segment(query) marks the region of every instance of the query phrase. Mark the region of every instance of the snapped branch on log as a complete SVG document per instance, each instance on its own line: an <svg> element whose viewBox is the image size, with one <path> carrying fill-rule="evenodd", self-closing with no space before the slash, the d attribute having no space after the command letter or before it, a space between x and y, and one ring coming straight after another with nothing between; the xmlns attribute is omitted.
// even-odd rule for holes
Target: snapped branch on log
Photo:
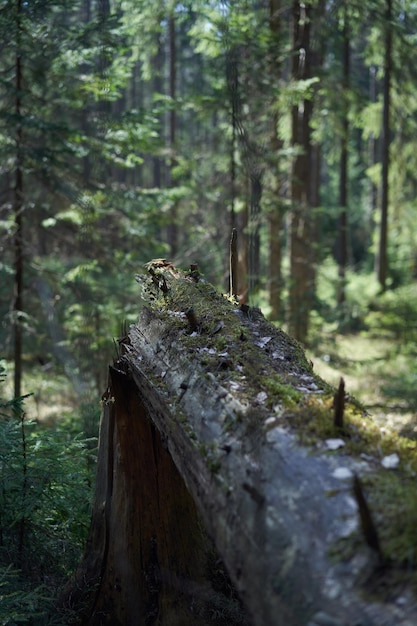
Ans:
<svg viewBox="0 0 417 626"><path fill-rule="evenodd" d="M360 427L370 419L343 396L343 431L334 421L333 390L316 376L301 347L283 332L267 322L258 310L242 307L217 293L200 275L198 280L160 261L149 265L150 277L141 279L145 303L138 322L131 327L116 367L129 381L131 395L135 389L136 398L123 413L123 429L129 430L144 410L198 510L205 527L225 565L254 626L353 626L409 626L417 621L415 601L407 587L399 587L389 559L380 559L384 537L379 535L378 554L362 536L363 512L358 510L358 481L361 476L360 500L382 464L372 451L360 449ZM135 440L119 433L114 453L123 469L124 446L138 446L128 454L139 457L156 435L137 435ZM123 509L114 484L120 469L112 477L112 495L102 490L100 498L111 509L110 497ZM151 479L139 464L136 469L146 473L129 482L127 489L134 489L138 481ZM163 544L167 554L176 542L175 534ZM134 514L141 512L133 507L129 524L135 526ZM175 623L156 618L148 624ZM123 399L120 388L113 413ZM187 519L195 514L187 500ZM116 523L108 512L108 527ZM97 514L105 517L105 504ZM162 470L155 467L160 481ZM101 537L100 552L106 541ZM149 546L148 563L153 553Z"/></svg>

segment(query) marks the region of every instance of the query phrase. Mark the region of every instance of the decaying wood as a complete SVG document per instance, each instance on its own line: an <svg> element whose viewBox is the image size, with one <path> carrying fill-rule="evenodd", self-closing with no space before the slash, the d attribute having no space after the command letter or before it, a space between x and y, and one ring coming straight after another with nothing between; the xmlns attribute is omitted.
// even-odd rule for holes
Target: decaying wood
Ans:
<svg viewBox="0 0 417 626"><path fill-rule="evenodd" d="M343 431L344 419L345 392L345 383L343 378L340 378L339 386L337 391L334 395L334 424L341 432Z"/></svg>
<svg viewBox="0 0 417 626"><path fill-rule="evenodd" d="M131 327L121 355L110 372L109 388L103 400L97 487L89 541L83 561L70 587L73 603L85 602L84 624L187 626L202 624L251 624L255 626L412 626L417 620L413 596L396 590L388 599L367 597L366 590L377 565L367 543L359 541L355 553L343 558L332 556L340 542L360 532L359 510L352 490L353 478L367 472L372 461L328 452L323 442L313 448L302 445L291 427L291 391L304 399L308 411L308 397L319 397L328 389L314 374L299 345L267 322L257 310L241 309L213 291L201 278L198 283L186 275L153 266L150 280L144 282L152 303L142 309L138 323ZM248 613L244 613L234 598L216 601L210 570L211 540L221 558ZM214 601L212 613L201 610L202 596ZM193 328L186 316L191 306L198 322Z"/></svg>

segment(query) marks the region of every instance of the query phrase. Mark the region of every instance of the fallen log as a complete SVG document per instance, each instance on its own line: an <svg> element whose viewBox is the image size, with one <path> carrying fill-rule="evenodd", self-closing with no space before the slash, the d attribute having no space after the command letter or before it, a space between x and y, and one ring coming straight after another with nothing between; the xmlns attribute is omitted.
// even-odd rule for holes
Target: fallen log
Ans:
<svg viewBox="0 0 417 626"><path fill-rule="evenodd" d="M385 539L394 515L384 498L390 498L399 484L409 483L415 467L412 446L393 448L398 442L382 438L362 409L348 399L337 397L333 408L333 390L315 374L299 344L266 321L260 312L219 295L193 268L187 275L161 260L148 265L148 277L140 277L145 301L139 320L120 342L120 355L110 369L109 386L103 398L96 492L90 534L84 558L65 595L65 603L81 611L81 622L90 626L144 624L174 625L233 624L260 626L410 626L417 623L416 600L412 593L413 567L395 556L395 549L415 554L415 545L399 546L389 553ZM384 485L383 497L372 496L373 487Z"/></svg>

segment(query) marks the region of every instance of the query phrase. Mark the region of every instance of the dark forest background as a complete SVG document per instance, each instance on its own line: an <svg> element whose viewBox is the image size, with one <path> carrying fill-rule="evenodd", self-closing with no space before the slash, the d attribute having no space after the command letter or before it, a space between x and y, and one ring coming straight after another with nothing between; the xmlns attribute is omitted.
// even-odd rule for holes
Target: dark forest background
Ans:
<svg viewBox="0 0 417 626"><path fill-rule="evenodd" d="M151 258L163 257L184 268L195 262L208 280L225 293L229 282L229 241L233 227L239 232L239 300L254 305L308 348L326 375L342 373L368 404L394 420L394 425L414 437L417 311L417 4L410 0L322 1L250 0L177 2L168 0L5 0L0 2L0 350L2 365L0 445L0 623L62 624L52 608L55 596L76 563L87 532L101 394L106 388L107 366L114 353L113 341L136 319L141 305L136 275Z"/></svg>

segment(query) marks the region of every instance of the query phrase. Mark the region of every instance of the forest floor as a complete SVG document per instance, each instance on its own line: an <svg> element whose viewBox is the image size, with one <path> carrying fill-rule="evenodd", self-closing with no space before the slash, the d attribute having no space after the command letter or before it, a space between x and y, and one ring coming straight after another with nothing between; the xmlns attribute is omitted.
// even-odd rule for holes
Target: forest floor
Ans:
<svg viewBox="0 0 417 626"><path fill-rule="evenodd" d="M355 397L382 428L394 429L407 437L417 438L417 392L414 400L414 388L410 366L410 356L402 352L401 344L391 338L374 337L367 334L321 336L319 343L314 349L306 352L314 365L315 372L327 382L336 387L343 376L347 393ZM417 375L415 381L417 387Z"/></svg>

